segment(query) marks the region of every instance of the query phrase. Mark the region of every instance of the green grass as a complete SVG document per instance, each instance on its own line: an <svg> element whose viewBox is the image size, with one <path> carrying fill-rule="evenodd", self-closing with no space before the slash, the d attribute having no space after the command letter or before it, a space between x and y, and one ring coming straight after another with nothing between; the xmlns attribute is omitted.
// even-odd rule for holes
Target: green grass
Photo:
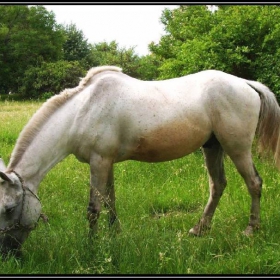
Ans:
<svg viewBox="0 0 280 280"><path fill-rule="evenodd" d="M99 221L99 232L97 238L92 241L88 240L88 223L86 216L89 194L89 166L78 162L74 156L69 156L50 171L41 183L38 193L43 205L42 211L49 217L49 223L40 222L38 227L31 234L23 245L23 260L12 258L0 264L1 274L86 274L96 275L173 274L177 275L200 274L280 274L280 259L279 174L275 167L268 162L255 158L255 164L263 180L263 189L261 201L261 229L252 237L248 238L242 234L249 220L250 197L243 181L228 157L225 162L228 185L222 197L215 214L210 232L202 237L193 237L188 235L188 231L198 220L208 199L208 179L202 155L199 151L184 158L168 162L153 164L128 161L115 165L116 205L122 231L118 234L111 233L108 229L106 211L102 211ZM37 102L26 102L0 101L0 155L7 163L19 133L24 125L41 104Z"/></svg>

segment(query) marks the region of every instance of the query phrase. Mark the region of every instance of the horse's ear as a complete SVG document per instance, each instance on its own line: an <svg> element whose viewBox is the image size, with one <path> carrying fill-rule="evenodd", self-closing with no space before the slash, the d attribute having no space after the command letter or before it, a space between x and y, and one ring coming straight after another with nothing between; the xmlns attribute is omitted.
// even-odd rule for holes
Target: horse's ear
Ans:
<svg viewBox="0 0 280 280"><path fill-rule="evenodd" d="M0 177L5 181L9 182L13 184L14 182L14 180L11 175L5 173L1 171L0 172Z"/></svg>
<svg viewBox="0 0 280 280"><path fill-rule="evenodd" d="M6 169L6 166L2 158L0 158L0 170L3 171Z"/></svg>
<svg viewBox="0 0 280 280"><path fill-rule="evenodd" d="M2 158L0 158L0 176L3 180L13 183L12 177L11 177L8 175L4 173L4 171L6 168L6 166Z"/></svg>

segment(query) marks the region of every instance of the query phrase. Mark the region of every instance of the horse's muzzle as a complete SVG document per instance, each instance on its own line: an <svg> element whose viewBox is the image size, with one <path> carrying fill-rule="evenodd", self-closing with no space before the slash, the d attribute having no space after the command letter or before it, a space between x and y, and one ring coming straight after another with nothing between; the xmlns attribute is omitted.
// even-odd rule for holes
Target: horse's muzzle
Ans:
<svg viewBox="0 0 280 280"><path fill-rule="evenodd" d="M10 235L8 235L4 234L6 235L2 237L1 235L0 240L0 253L3 259L4 260L10 257L11 256L15 256L13 257L20 258L22 255L20 248L21 250L21 243L15 238Z"/></svg>

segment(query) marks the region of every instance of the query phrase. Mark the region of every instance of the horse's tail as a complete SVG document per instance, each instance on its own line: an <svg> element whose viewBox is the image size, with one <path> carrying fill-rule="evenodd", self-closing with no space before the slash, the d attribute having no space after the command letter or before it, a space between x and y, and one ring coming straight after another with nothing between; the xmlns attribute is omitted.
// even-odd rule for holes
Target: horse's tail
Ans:
<svg viewBox="0 0 280 280"><path fill-rule="evenodd" d="M259 121L256 134L258 139L259 152L272 152L273 154L275 164L279 170L280 168L280 109L276 98L273 92L269 88L262 84L258 82L254 81L246 81L253 89L257 91L260 97L261 101L261 106L260 110Z"/></svg>

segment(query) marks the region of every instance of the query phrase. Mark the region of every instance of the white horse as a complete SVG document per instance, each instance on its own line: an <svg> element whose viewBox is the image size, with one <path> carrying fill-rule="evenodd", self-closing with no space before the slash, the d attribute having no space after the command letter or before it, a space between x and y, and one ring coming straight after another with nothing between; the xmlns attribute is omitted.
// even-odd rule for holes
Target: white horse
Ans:
<svg viewBox="0 0 280 280"><path fill-rule="evenodd" d="M246 183L252 200L248 226L245 230L245 234L249 235L260 226L260 201L262 181L253 164L251 151L253 139L257 133L259 145L272 151L277 165L279 167L279 138L280 110L274 94L263 84L247 80L215 70L208 70L178 78L161 81L142 81L125 75L120 68L112 66L104 66L91 69L76 88L67 89L45 102L29 121L19 136L7 167L0 161L0 243L3 254L18 251L31 230L35 228L41 213L41 205L37 195L39 184L50 169L70 154L74 154L79 160L90 164L90 190L88 210L89 225L92 232L97 231L97 223L102 203L108 207L110 225L118 221L116 214L113 169L114 163L129 160L149 162L158 162L176 159L187 155L202 147L209 176L210 197L199 221L189 232L199 236L208 228L226 184L223 161L224 152L228 154Z"/></svg>

